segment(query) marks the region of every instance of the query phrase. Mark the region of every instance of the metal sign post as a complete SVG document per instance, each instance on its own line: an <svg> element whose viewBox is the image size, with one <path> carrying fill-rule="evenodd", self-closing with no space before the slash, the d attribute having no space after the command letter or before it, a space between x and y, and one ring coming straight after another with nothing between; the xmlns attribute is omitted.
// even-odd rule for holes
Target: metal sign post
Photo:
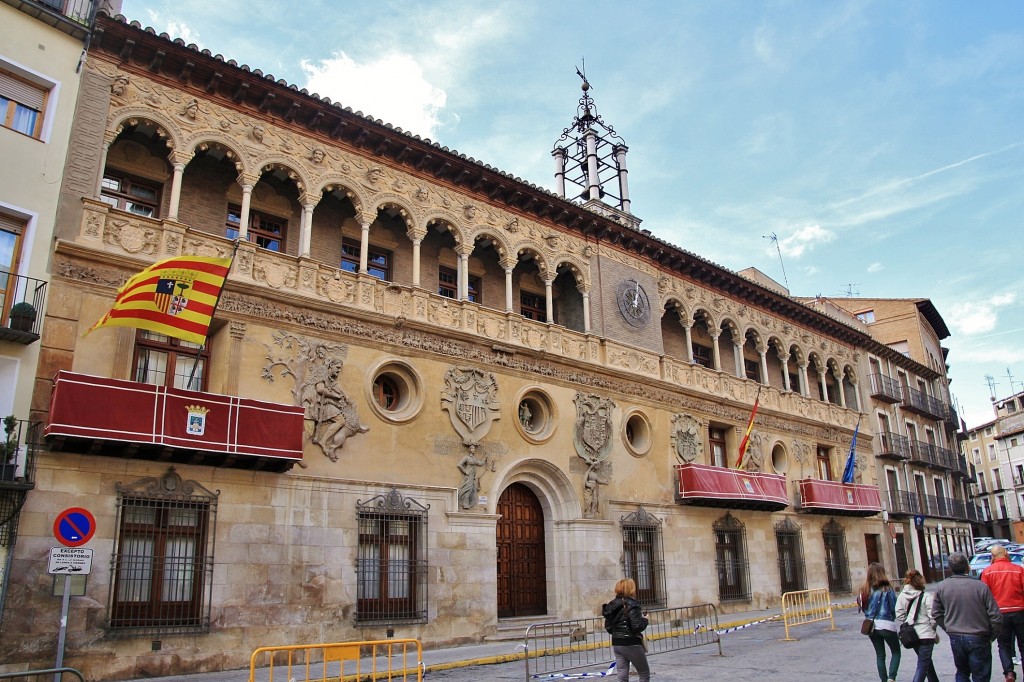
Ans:
<svg viewBox="0 0 1024 682"><path fill-rule="evenodd" d="M51 547L48 565L48 573L52 575L64 574L64 582L55 668L59 669L63 667L64 654L71 590L71 576L75 574L86 575L90 574L93 554L93 549L80 547L93 537L96 527L95 517L86 509L76 507L63 510L55 520L53 528L54 536L64 547ZM61 671L54 674L54 682L61 682Z"/></svg>

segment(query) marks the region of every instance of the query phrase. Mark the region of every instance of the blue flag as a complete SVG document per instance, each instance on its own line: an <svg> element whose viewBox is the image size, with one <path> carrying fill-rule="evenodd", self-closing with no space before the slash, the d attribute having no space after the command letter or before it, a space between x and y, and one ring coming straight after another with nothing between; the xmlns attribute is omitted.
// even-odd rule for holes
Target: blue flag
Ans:
<svg viewBox="0 0 1024 682"><path fill-rule="evenodd" d="M849 453L841 482L849 484L854 482L855 466L855 461L856 459L855 452L857 436L859 430L860 420L858 420L852 439Z"/></svg>

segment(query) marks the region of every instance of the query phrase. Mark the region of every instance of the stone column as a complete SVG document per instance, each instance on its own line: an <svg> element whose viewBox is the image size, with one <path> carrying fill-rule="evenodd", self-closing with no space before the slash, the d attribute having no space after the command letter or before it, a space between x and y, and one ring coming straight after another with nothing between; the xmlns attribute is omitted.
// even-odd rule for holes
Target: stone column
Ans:
<svg viewBox="0 0 1024 682"><path fill-rule="evenodd" d="M421 287L421 265L420 258L421 246L423 239L422 237L416 237L412 239L413 248L412 252L413 260L413 286L417 288Z"/></svg>
<svg viewBox="0 0 1024 682"><path fill-rule="evenodd" d="M178 222L178 217L183 173L186 166L192 155L184 152L178 152L176 151L171 153L170 158L173 168L170 199L169 203L167 219Z"/></svg>
<svg viewBox="0 0 1024 682"><path fill-rule="evenodd" d="M238 176L237 181L242 189L242 198L239 219L239 231L238 238L244 241L248 241L248 227L251 202L251 197L254 185L258 182L258 176L242 174Z"/></svg>
<svg viewBox="0 0 1024 682"><path fill-rule="evenodd" d="M549 279L544 279L545 289L546 320L548 324L552 324L554 322L553 317L553 280Z"/></svg>
<svg viewBox="0 0 1024 682"><path fill-rule="evenodd" d="M368 274L368 266L369 230L371 222L368 218L360 217L360 223L361 229L360 246L359 274Z"/></svg>
<svg viewBox="0 0 1024 682"><path fill-rule="evenodd" d="M319 201L319 197L306 193L299 198L302 209L302 214L300 226L300 235L299 258L310 258L312 220L313 212L315 207Z"/></svg>
<svg viewBox="0 0 1024 682"><path fill-rule="evenodd" d="M116 134L112 134L108 132L104 134L104 141L101 150L101 154L99 162L99 172L95 189L95 198L100 198L102 191L102 186L109 148L116 138Z"/></svg>
<svg viewBox="0 0 1024 682"><path fill-rule="evenodd" d="M845 398L843 384L843 371L837 367L833 374L837 381L837 392L839 404L842 407L846 407L846 403Z"/></svg>
<svg viewBox="0 0 1024 682"><path fill-rule="evenodd" d="M805 397L809 397L808 378L807 369L808 363L804 362L802 363L798 363L798 373L800 384L799 389L799 393Z"/></svg>
<svg viewBox="0 0 1024 682"><path fill-rule="evenodd" d="M827 382L826 380L827 368L823 369L819 367L819 379L822 395L822 400L828 403L827 388Z"/></svg>
<svg viewBox="0 0 1024 682"><path fill-rule="evenodd" d="M504 268L505 290L505 312L514 312L514 300L513 273L515 265L515 260L504 260L499 263Z"/></svg>
<svg viewBox="0 0 1024 682"><path fill-rule="evenodd" d="M734 355L735 375L739 378L745 378L745 368L743 350L743 345L734 340Z"/></svg>
<svg viewBox="0 0 1024 682"><path fill-rule="evenodd" d="M788 392L794 390L791 388L788 369L789 353L784 353L778 349L777 354L782 366L783 383L784 391Z"/></svg>
<svg viewBox="0 0 1024 682"><path fill-rule="evenodd" d="M584 333L590 334L592 330L590 296L589 291L583 291L582 294L583 307L584 323Z"/></svg>
<svg viewBox="0 0 1024 682"><path fill-rule="evenodd" d="M770 384L768 376L767 355L767 348L759 348L758 351L760 358L761 380L761 384L768 385Z"/></svg>
<svg viewBox="0 0 1024 682"><path fill-rule="evenodd" d="M709 333L712 339L712 347L713 369L721 371L721 357L719 343L720 331L709 329Z"/></svg>
<svg viewBox="0 0 1024 682"><path fill-rule="evenodd" d="M681 319L681 325L684 329L686 348L686 361L692 364L694 361L692 339L692 325L688 321L684 324Z"/></svg>

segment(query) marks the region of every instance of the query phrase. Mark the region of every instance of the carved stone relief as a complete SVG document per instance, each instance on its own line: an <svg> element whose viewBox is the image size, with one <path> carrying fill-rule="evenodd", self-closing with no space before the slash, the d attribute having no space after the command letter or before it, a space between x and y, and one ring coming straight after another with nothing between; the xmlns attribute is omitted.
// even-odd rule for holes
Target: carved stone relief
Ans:
<svg viewBox="0 0 1024 682"><path fill-rule="evenodd" d="M672 427L671 439L677 458L683 463L692 463L703 451L703 443L701 423L695 418L687 414L677 413L671 417Z"/></svg>
<svg viewBox="0 0 1024 682"><path fill-rule="evenodd" d="M356 406L346 395L340 384L340 373L348 351L348 346L307 340L284 332L275 332L273 338L277 351L268 345L267 364L263 367L262 378L274 382L276 369L282 376L291 376L294 380L293 393L295 404L305 408L305 419L311 426L309 434L311 443L318 446L331 461L337 461L344 443L350 436L367 432L370 428L360 423Z"/></svg>
<svg viewBox="0 0 1024 682"><path fill-rule="evenodd" d="M612 413L616 406L611 399L592 394L577 393L574 401L577 411L574 433L574 443L578 456L588 464L587 472L584 477L584 517L589 518L597 518L600 514L600 486L609 484L611 474L608 459L613 441L612 436Z"/></svg>
<svg viewBox="0 0 1024 682"><path fill-rule="evenodd" d="M490 429L494 421L500 418L500 405L497 395L497 384L493 374L474 368L450 368L445 376L445 388L442 394L442 409L448 412L452 426L461 437L467 452L460 460L457 466L462 476L458 494L460 509L471 509L478 504L481 485L480 477L482 472L495 471L496 461L485 451L482 458L477 456L477 448Z"/></svg>

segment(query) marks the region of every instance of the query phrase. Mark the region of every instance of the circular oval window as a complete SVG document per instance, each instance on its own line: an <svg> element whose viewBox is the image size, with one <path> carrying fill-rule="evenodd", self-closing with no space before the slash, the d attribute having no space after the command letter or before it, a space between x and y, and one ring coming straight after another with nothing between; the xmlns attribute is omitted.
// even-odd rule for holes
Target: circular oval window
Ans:
<svg viewBox="0 0 1024 682"><path fill-rule="evenodd" d="M776 443L771 452L771 462L773 470L778 474L785 474L788 468L788 455L784 446L782 443Z"/></svg>
<svg viewBox="0 0 1024 682"><path fill-rule="evenodd" d="M635 456L643 456L649 451L653 440L653 433L649 418L643 413L638 410L630 413L625 417L623 429L623 439L630 453Z"/></svg>
<svg viewBox="0 0 1024 682"><path fill-rule="evenodd" d="M553 434L556 421L556 413L553 401L548 394L537 388L528 388L521 393L516 402L515 425L523 437L533 443L542 443L548 440Z"/></svg>
<svg viewBox="0 0 1024 682"><path fill-rule="evenodd" d="M402 361L390 360L381 363L366 375L373 378L368 387L368 402L377 416L386 421L397 423L408 421L415 417L422 407L422 383L419 376L412 366Z"/></svg>

